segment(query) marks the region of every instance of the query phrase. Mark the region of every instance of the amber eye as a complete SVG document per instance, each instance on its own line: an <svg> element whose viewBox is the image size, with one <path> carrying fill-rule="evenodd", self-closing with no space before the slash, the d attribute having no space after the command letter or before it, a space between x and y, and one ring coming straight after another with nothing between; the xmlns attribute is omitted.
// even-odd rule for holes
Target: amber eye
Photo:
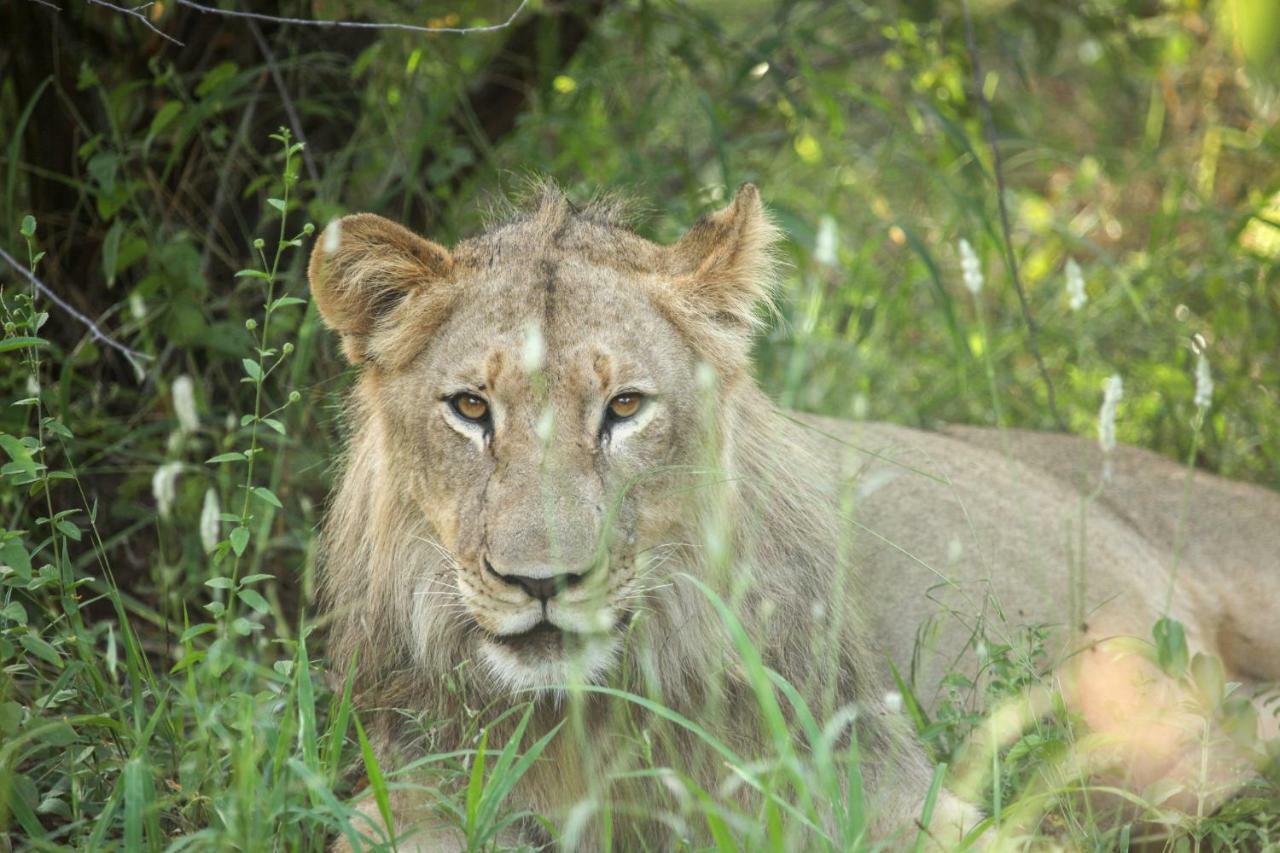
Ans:
<svg viewBox="0 0 1280 853"><path fill-rule="evenodd" d="M449 402L456 413L466 420L478 423L484 423L489 417L489 405L484 399L473 394L461 393L450 398Z"/></svg>
<svg viewBox="0 0 1280 853"><path fill-rule="evenodd" d="M612 420L624 420L634 416L639 409L643 398L637 393L623 393L612 398L608 405L608 414Z"/></svg>

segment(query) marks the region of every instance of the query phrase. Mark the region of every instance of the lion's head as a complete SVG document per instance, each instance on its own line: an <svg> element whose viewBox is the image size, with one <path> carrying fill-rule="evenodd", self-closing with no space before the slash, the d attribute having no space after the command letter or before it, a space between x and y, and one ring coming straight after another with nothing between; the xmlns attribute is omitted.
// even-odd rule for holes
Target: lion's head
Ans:
<svg viewBox="0 0 1280 853"><path fill-rule="evenodd" d="M744 371L758 303L767 298L771 229L754 186L746 185L727 208L704 219L672 247L654 244L621 226L607 203L576 210L557 190L545 190L530 211L450 251L376 215L348 216L328 226L310 260L310 281L317 308L360 371L348 468L329 522L327 590L339 623L337 655L363 648L393 667L445 672L465 660L475 661L495 688L508 690L603 678L617 662L633 614L663 582L660 566L690 514L689 486L678 473L703 469L722 434L713 408Z"/></svg>

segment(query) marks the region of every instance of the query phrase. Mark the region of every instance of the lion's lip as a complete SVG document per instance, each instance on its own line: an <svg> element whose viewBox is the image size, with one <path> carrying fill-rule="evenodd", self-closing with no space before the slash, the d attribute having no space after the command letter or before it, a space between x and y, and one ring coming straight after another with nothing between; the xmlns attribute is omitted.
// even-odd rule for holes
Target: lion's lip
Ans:
<svg viewBox="0 0 1280 853"><path fill-rule="evenodd" d="M561 628L546 619L542 619L532 627L520 632L503 634L494 634L490 637L497 642L507 644L518 644L544 637L556 637L575 633Z"/></svg>

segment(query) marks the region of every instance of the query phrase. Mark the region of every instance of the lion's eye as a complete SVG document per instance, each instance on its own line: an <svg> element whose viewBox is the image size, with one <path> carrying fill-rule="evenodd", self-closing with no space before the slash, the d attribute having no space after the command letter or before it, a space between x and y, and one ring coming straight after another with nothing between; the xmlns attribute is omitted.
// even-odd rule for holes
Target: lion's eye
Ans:
<svg viewBox="0 0 1280 853"><path fill-rule="evenodd" d="M612 398L608 404L607 411L609 418L615 421L625 420L635 415L639 409L643 399L642 395L634 393L623 393Z"/></svg>
<svg viewBox="0 0 1280 853"><path fill-rule="evenodd" d="M467 393L459 393L448 399L454 411L465 420L477 423L486 423L489 416L489 405L484 399L476 395Z"/></svg>

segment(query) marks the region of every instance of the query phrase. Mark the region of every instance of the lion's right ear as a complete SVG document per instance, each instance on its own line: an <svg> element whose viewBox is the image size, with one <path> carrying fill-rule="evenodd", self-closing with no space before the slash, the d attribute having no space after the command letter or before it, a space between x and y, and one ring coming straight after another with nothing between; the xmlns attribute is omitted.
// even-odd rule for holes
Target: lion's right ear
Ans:
<svg viewBox="0 0 1280 853"><path fill-rule="evenodd" d="M352 364L393 355L394 342L379 334L397 325L397 317L413 307L416 314L443 314L449 297L445 284L452 268L452 259L448 250L386 219L372 214L354 214L334 221L323 231L312 252L308 273L312 297L325 324L341 335L345 355Z"/></svg>

